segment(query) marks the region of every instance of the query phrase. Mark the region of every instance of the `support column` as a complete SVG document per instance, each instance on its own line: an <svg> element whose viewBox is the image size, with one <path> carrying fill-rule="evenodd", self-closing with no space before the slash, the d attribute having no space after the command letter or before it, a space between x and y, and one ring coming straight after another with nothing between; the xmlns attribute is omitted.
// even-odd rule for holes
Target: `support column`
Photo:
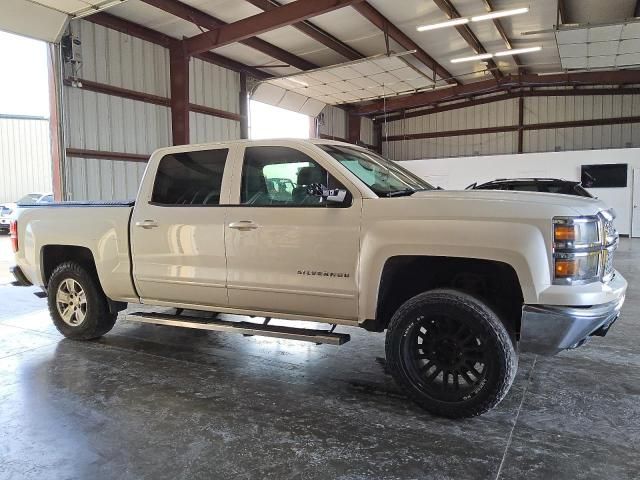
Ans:
<svg viewBox="0 0 640 480"><path fill-rule="evenodd" d="M182 42L169 48L170 54L170 72L171 120L173 145L189 144L189 58L184 52Z"/></svg>
<svg viewBox="0 0 640 480"><path fill-rule="evenodd" d="M517 131L518 137L518 153L523 153L523 138L524 128L523 130L524 122L524 97L523 95L518 98L518 133Z"/></svg>
<svg viewBox="0 0 640 480"><path fill-rule="evenodd" d="M347 141L354 144L358 144L360 141L361 117L352 113L348 113L347 128L348 131L347 136Z"/></svg>
<svg viewBox="0 0 640 480"><path fill-rule="evenodd" d="M49 116L50 146L52 165L52 188L55 201L60 201L64 200L63 176L64 148L62 106L62 64L60 54L60 48L59 44L48 44L47 53L49 100L50 115Z"/></svg>
<svg viewBox="0 0 640 480"><path fill-rule="evenodd" d="M240 122L240 139L249 139L249 102L247 88L247 74L244 72L240 72L240 82L239 105L239 112L241 117Z"/></svg>

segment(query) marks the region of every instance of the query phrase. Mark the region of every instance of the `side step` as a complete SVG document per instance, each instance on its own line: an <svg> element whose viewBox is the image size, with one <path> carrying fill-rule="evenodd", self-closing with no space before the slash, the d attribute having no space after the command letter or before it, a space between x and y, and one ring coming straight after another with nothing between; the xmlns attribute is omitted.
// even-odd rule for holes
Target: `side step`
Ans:
<svg viewBox="0 0 640 480"><path fill-rule="evenodd" d="M280 326L273 326L266 324L257 324L243 321L239 322L224 321L215 319L200 319L196 317L188 317L157 313L150 313L136 312L126 315L125 319L134 322L172 326L195 329L240 333L247 335L253 335L305 341L321 344L341 345L351 340L349 334L334 333L327 330L317 330Z"/></svg>

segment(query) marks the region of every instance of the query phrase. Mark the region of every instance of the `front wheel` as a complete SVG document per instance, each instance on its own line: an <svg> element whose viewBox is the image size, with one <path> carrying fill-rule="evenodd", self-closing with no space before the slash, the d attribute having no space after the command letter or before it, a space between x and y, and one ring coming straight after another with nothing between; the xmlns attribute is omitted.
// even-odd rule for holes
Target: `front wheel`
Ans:
<svg viewBox="0 0 640 480"><path fill-rule="evenodd" d="M406 390L410 397L423 408L435 414L452 418L473 417L486 412L496 406L504 397L512 384L517 368L517 356L508 332L496 314L480 300L463 292L442 289L422 293L404 303L391 319L386 336L386 351L387 363L397 383Z"/></svg>
<svg viewBox="0 0 640 480"><path fill-rule="evenodd" d="M109 311L107 299L95 275L90 272L81 265L74 262L66 262L59 265L52 274L48 283L48 300L49 310L54 324L60 333L69 338L79 340L88 340L100 337L112 329L115 323L117 315Z"/></svg>

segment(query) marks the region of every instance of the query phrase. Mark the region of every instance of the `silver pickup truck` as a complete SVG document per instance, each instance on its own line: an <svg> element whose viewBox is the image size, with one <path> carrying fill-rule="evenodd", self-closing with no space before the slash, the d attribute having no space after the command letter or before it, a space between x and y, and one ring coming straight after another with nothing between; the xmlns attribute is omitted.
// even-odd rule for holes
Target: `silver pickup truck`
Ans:
<svg viewBox="0 0 640 480"><path fill-rule="evenodd" d="M612 266L618 239L611 213L599 200L544 193L438 190L396 164L362 148L328 140L243 141L163 148L151 156L135 203L66 203L24 208L11 227L17 283L39 285L47 294L52 321L64 336L85 341L107 334L128 302L265 318L258 322L240 316L237 322L202 316L137 312L126 316L131 321L339 344L349 341L349 334L333 331L340 324L385 333L388 369L410 398L429 411L449 417L475 416L492 408L506 395L516 373L517 350L549 355L582 345L590 336L604 335L619 315L628 283ZM330 328L318 330L270 324L270 318L326 323Z"/></svg>

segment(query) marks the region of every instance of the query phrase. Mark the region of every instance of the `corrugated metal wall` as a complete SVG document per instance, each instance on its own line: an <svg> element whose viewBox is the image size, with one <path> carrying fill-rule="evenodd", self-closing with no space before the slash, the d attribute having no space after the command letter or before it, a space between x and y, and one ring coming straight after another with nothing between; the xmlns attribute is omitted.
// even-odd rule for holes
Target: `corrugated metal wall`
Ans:
<svg viewBox="0 0 640 480"><path fill-rule="evenodd" d="M65 86L63 95L64 99L65 142L67 148L138 154L151 154L155 149L171 145L171 116L169 107ZM81 78L113 86L170 98L169 53L165 48L81 19L70 24L71 31L81 39L82 66L76 75ZM127 199L135 197L146 165L139 162L74 158L67 157L65 165L65 199ZM190 63L190 102L235 113L239 107L239 74L193 58ZM239 122L197 113L190 112L190 142L198 143L240 138ZM67 65L66 76L70 73Z"/></svg>
<svg viewBox="0 0 640 480"><path fill-rule="evenodd" d="M190 102L234 113L239 113L240 74L201 60L192 58L190 62ZM201 143L236 139L240 139L240 123L232 120L191 112L190 117L190 143Z"/></svg>
<svg viewBox="0 0 640 480"><path fill-rule="evenodd" d="M435 132L516 125L518 121L518 98L501 101L390 122L383 126L383 153L393 159L401 160L478 155L517 153L517 132L508 132L384 142L385 132L390 136L416 133ZM602 95L596 96L566 96L524 97L524 125L528 124L634 116L640 116L640 95ZM633 147L640 146L640 124L628 124L524 131L523 136L523 152L561 151L572 150Z"/></svg>
<svg viewBox="0 0 640 480"><path fill-rule="evenodd" d="M364 117L361 120L360 136L360 140L368 145L375 146L377 142L375 137L374 130L374 124L372 120L368 118Z"/></svg>
<svg viewBox="0 0 640 480"><path fill-rule="evenodd" d="M518 99L510 99L497 102L464 108L390 122L382 125L383 154L397 160L446 157L455 156L511 153L517 150L517 134L512 132L487 134L385 142L385 137L399 135L502 126L518 124Z"/></svg>
<svg viewBox="0 0 640 480"><path fill-rule="evenodd" d="M49 120L20 117L4 116L0 117L0 203L13 202L28 193L35 192L47 193L52 191L52 176L51 155L49 135Z"/></svg>
<svg viewBox="0 0 640 480"><path fill-rule="evenodd" d="M324 116L324 122L318 126L318 135L325 135L331 137L335 137L338 139L347 139L347 119L348 117L346 111L340 108L331 105L327 105L320 114Z"/></svg>

